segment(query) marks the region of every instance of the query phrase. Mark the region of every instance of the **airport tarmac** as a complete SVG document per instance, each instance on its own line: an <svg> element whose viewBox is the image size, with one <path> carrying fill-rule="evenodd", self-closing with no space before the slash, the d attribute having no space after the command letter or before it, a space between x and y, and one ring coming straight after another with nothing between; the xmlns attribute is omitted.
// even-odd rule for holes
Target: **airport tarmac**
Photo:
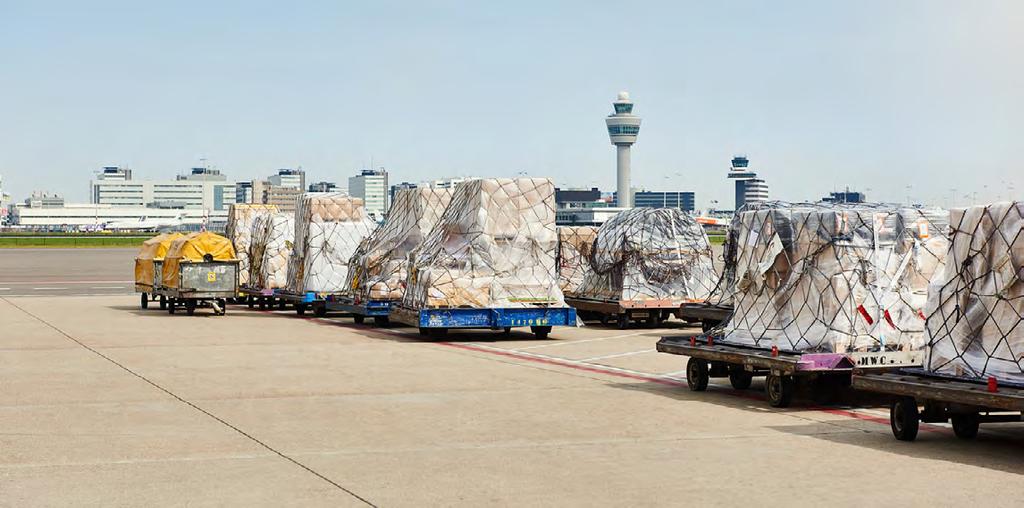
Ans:
<svg viewBox="0 0 1024 508"><path fill-rule="evenodd" d="M897 442L891 437L885 408L814 407L804 403L785 410L769 409L758 388L738 393L717 379L707 393L693 393L685 387L685 358L653 352L655 340L664 333L696 333L695 327L624 330L597 326L557 329L543 342L519 331L506 338L491 332L452 333L444 342L424 342L412 328L355 325L346 317L302 318L289 311L259 311L233 305L225 317L200 309L195 317L141 309L133 295L78 297L0 297L0 505L330 505L334 506L513 505L715 505L860 506L872 504L913 506L1018 505L1023 493L1024 429L1019 425L984 427L975 443L956 440L946 426L927 425L916 443Z"/></svg>
<svg viewBox="0 0 1024 508"><path fill-rule="evenodd" d="M138 252L138 248L88 248L76 249L28 248L0 248L0 296L108 295L134 292L133 275L134 258Z"/></svg>

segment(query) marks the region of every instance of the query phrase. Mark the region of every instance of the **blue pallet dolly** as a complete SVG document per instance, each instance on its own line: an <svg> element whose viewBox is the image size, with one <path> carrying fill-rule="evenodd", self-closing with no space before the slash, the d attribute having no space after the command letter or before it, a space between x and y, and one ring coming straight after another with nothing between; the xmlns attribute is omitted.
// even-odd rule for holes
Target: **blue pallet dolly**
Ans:
<svg viewBox="0 0 1024 508"><path fill-rule="evenodd" d="M324 317L330 309L329 305L336 301L336 295L330 294L320 294L311 291L302 293L296 293L284 291L280 291L276 294L280 299L294 304L297 315L302 316L309 310L313 311L314 316L319 317Z"/></svg>
<svg viewBox="0 0 1024 508"><path fill-rule="evenodd" d="M397 305L392 308L390 316L391 320L417 327L421 335L429 336L433 338L443 338L450 329L479 329L502 330L507 334L515 327L529 327L538 339L546 339L553 326L576 326L576 310L571 307L499 308L437 308L415 309Z"/></svg>
<svg viewBox="0 0 1024 508"><path fill-rule="evenodd" d="M388 324L390 320L389 316L393 306L396 302L392 300L369 300L363 301L347 297L339 297L336 301L328 305L329 310L335 310L352 314L355 324L362 324L367 317L373 318L375 325L382 326Z"/></svg>

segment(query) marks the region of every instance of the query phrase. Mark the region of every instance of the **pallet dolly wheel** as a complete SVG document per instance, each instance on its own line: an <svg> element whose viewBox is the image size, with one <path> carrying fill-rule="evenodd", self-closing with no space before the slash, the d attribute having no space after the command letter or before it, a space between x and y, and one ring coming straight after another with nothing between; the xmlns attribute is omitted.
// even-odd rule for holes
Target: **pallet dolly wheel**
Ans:
<svg viewBox="0 0 1024 508"><path fill-rule="evenodd" d="M374 316L374 325L377 326L387 326L390 322L389 317L387 316Z"/></svg>
<svg viewBox="0 0 1024 508"><path fill-rule="evenodd" d="M752 373L748 372L740 365L731 365L729 371L729 379L732 387L737 390L746 390L751 386L753 377Z"/></svg>
<svg viewBox="0 0 1024 508"><path fill-rule="evenodd" d="M419 331L419 335L424 336L428 336L429 334L429 329L424 327L421 327L417 330Z"/></svg>
<svg viewBox="0 0 1024 508"><path fill-rule="evenodd" d="M623 330L627 329L629 327L630 317L628 313L623 313L618 315L618 319L617 323L618 329Z"/></svg>
<svg viewBox="0 0 1024 508"><path fill-rule="evenodd" d="M512 327L504 327L502 330L502 334L504 337L508 337L512 335L511 334Z"/></svg>
<svg viewBox="0 0 1024 508"><path fill-rule="evenodd" d="M173 315L175 312L177 303L175 299L173 298L169 298L167 304L167 310L169 314Z"/></svg>
<svg viewBox="0 0 1024 508"><path fill-rule="evenodd" d="M609 317L610 318L608 314L601 314L600 317L600 323L603 325L607 325L609 321Z"/></svg>
<svg viewBox="0 0 1024 508"><path fill-rule="evenodd" d="M287 306L287 303L283 300L279 300L278 303L278 309L281 310L286 310Z"/></svg>
<svg viewBox="0 0 1024 508"><path fill-rule="evenodd" d="M980 423L980 419L978 413L972 413L968 414L959 414L951 416L953 430L956 437L962 439L967 440L974 439L978 434Z"/></svg>
<svg viewBox="0 0 1024 508"><path fill-rule="evenodd" d="M190 298L185 300L185 306L187 315L192 316L195 312L197 304L196 300Z"/></svg>
<svg viewBox="0 0 1024 508"><path fill-rule="evenodd" d="M165 296L160 294L159 299L159 308L162 309L166 309L167 307L167 300Z"/></svg>
<svg viewBox="0 0 1024 508"><path fill-rule="evenodd" d="M795 384L792 376L785 376L770 374L765 378L765 391L769 404L773 407L780 408L784 408L789 406L792 400L795 389Z"/></svg>
<svg viewBox="0 0 1024 508"><path fill-rule="evenodd" d="M552 326L531 326L531 330L534 334L537 339L542 340L547 339L552 329Z"/></svg>
<svg viewBox="0 0 1024 508"><path fill-rule="evenodd" d="M446 337L448 333L448 328L427 328L428 333L427 334L429 338L438 340Z"/></svg>
<svg viewBox="0 0 1024 508"><path fill-rule="evenodd" d="M327 310L326 305L315 305L314 308L314 315L317 317L325 317L327 313Z"/></svg>
<svg viewBox="0 0 1024 508"><path fill-rule="evenodd" d="M143 292L142 294L141 292L141 308L143 309L147 309L148 307L149 300L149 296L147 293Z"/></svg>
<svg viewBox="0 0 1024 508"><path fill-rule="evenodd" d="M295 309L296 313L298 316L302 316L305 314L306 310L306 304L301 303L297 303L296 305L295 303Z"/></svg>
<svg viewBox="0 0 1024 508"><path fill-rule="evenodd" d="M692 391L706 391L710 379L708 362L705 360L691 357L688 361L686 371L688 388Z"/></svg>
<svg viewBox="0 0 1024 508"><path fill-rule="evenodd" d="M358 314L353 315L354 324L363 324L365 320L365 316Z"/></svg>
<svg viewBox="0 0 1024 508"><path fill-rule="evenodd" d="M915 441L919 430L920 416L916 400L912 397L900 397L892 402L890 410L890 422L892 431L896 439L902 441Z"/></svg>
<svg viewBox="0 0 1024 508"><path fill-rule="evenodd" d="M254 303L254 298L251 296L246 296L246 298L245 298L248 308L253 309L255 304Z"/></svg>

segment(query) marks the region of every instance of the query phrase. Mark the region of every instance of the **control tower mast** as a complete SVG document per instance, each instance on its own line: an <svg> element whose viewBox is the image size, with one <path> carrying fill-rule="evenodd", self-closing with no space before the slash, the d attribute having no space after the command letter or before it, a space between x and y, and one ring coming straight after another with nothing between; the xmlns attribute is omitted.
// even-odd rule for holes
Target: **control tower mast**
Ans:
<svg viewBox="0 0 1024 508"><path fill-rule="evenodd" d="M617 148L617 207L631 208L633 204L630 177L631 168L630 153L631 147L636 141L641 122L641 118L632 114L633 103L629 98L628 92L622 90L613 104L615 113L606 117L606 124L611 142Z"/></svg>

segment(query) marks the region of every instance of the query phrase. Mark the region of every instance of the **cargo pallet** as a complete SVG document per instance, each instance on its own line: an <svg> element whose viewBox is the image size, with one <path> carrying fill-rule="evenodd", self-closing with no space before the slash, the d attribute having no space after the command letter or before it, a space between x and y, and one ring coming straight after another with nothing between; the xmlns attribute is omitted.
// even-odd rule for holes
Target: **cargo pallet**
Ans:
<svg viewBox="0 0 1024 508"><path fill-rule="evenodd" d="M188 315L192 315L199 306L210 306L217 315L226 315L228 299L237 297L238 291L238 277L239 261L180 261L177 277L177 287L162 286L154 288L153 292L161 298L161 308L166 307L169 314L174 314L178 306L184 307Z"/></svg>
<svg viewBox="0 0 1024 508"><path fill-rule="evenodd" d="M279 290L273 289L265 289L247 286L243 286L239 288L239 294L243 296L237 299L238 303L245 304L251 309L257 307L261 310L272 309L276 306L282 310L286 309L288 302L278 296Z"/></svg>
<svg viewBox="0 0 1024 508"><path fill-rule="evenodd" d="M576 326L576 310L571 307L501 308L435 308L415 309L395 304L391 309L390 320L418 328L421 335L437 338L445 337L449 329L480 329L501 330L508 334L512 328L529 326L532 332L539 339L546 339L554 326Z"/></svg>
<svg viewBox="0 0 1024 508"><path fill-rule="evenodd" d="M725 322L733 312L733 306L729 304L718 304L707 302L693 302L681 304L677 315L679 318L689 322L701 322L703 331L707 332Z"/></svg>
<svg viewBox="0 0 1024 508"><path fill-rule="evenodd" d="M375 325L380 326L387 325L390 321L390 315L393 305L397 303L395 300L369 300L363 301L348 297L339 297L332 306L332 309L351 314L356 324L362 324L368 317L373 319Z"/></svg>
<svg viewBox="0 0 1024 508"><path fill-rule="evenodd" d="M599 319L602 324L607 324L611 321L615 321L619 329L627 329L631 323L638 324L640 319L644 319L647 324L656 326L673 315L677 316L680 307L678 301L660 300L635 301L625 300L604 300L588 298L565 296L566 304L576 309L582 319Z"/></svg>
<svg viewBox="0 0 1024 508"><path fill-rule="evenodd" d="M895 439L903 441L912 441L916 439L920 423L945 423L951 420L954 433L960 439L973 439L977 434L981 423L1021 422L1024 409L1024 384L1001 381L995 378L979 379L932 373L919 368L880 373L863 371L854 373L852 381L854 389L894 396L890 409L890 425Z"/></svg>
<svg viewBox="0 0 1024 508"><path fill-rule="evenodd" d="M911 366L921 366L924 351L894 352L815 353L781 350L776 347L769 348L726 342L709 335L692 336L667 336L660 339L656 346L658 352L688 356L686 374L688 387L693 391L706 391L710 378L729 378L732 388L744 390L750 387L753 377L764 376L767 400L771 406L780 408L789 406L796 391L797 379L809 384L818 403L830 401L840 389L850 385L851 376L856 369L891 370Z"/></svg>

